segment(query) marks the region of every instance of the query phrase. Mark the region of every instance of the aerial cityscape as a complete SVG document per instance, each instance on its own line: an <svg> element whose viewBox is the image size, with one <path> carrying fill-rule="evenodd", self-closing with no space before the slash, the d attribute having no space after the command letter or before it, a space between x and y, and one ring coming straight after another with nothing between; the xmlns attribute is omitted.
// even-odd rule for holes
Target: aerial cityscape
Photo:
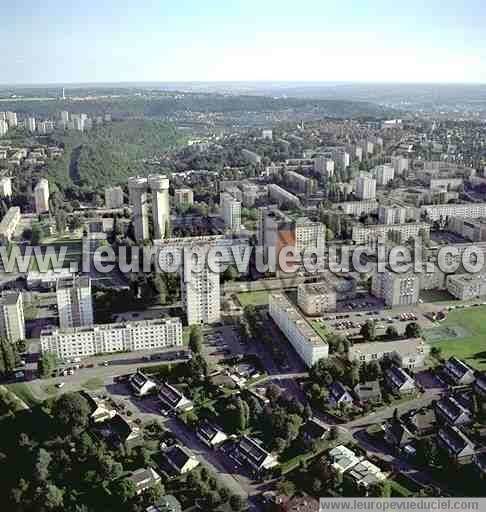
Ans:
<svg viewBox="0 0 486 512"><path fill-rule="evenodd" d="M443 1L440 14L413 0L416 18L383 2L330 2L327 7L310 0L300 6L209 3L206 14L192 15L198 5L168 7L85 4L67 15L57 0L41 13L24 4L0 7L7 42L1 56L0 87L0 413L1 509L10 512L232 512L314 512L326 510L391 510L400 503L408 510L486 510L486 84L483 4L471 0L468 10ZM49 29L42 52L23 37L32 23ZM99 46L88 43L82 30L90 28Z"/></svg>

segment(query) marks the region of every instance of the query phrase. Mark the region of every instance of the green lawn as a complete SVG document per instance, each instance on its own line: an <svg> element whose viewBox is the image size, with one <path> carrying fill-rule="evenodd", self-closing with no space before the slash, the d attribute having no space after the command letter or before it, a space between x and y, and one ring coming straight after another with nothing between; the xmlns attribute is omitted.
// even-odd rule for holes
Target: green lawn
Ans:
<svg viewBox="0 0 486 512"><path fill-rule="evenodd" d="M262 305L268 305L269 301L269 296L270 292L266 290L260 290L262 291L248 292L243 292L238 294L238 299L240 303L243 307L249 305L259 306Z"/></svg>
<svg viewBox="0 0 486 512"><path fill-rule="evenodd" d="M104 385L103 381L99 378L93 378L84 382L81 386L83 389L94 390L98 389L104 386Z"/></svg>
<svg viewBox="0 0 486 512"><path fill-rule="evenodd" d="M326 339L326 338L329 333L329 331L325 324L316 320L311 320L309 323L316 332L322 339Z"/></svg>
<svg viewBox="0 0 486 512"><path fill-rule="evenodd" d="M467 363L476 368L482 370L486 370L486 307L474 307L472 308L462 309L449 312L446 320L439 325L446 332L448 327L457 332L463 332L465 336L448 337L447 335L442 339L432 342L431 345L442 349L442 354L444 358L455 356L466 361ZM437 331L437 327L431 330ZM427 330L425 334L427 338Z"/></svg>

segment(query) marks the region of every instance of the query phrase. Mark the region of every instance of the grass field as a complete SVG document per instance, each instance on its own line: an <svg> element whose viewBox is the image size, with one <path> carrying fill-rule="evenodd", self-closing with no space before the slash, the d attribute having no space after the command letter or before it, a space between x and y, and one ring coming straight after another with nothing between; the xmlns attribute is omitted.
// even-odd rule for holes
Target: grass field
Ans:
<svg viewBox="0 0 486 512"><path fill-rule="evenodd" d="M321 338L325 339L329 333L329 331L325 326L324 324L316 320L312 320L311 319L310 324L312 327Z"/></svg>
<svg viewBox="0 0 486 512"><path fill-rule="evenodd" d="M443 357L447 358L454 355L476 368L482 370L486 370L486 307L475 307L466 309L456 310L448 314L448 318L440 324L440 327L434 328L428 331L432 336L427 337L427 331L425 332L426 340L428 337L432 346L441 348ZM443 339L437 339L437 335L438 329L443 329L444 335ZM453 332L457 336L450 337ZM461 337L460 334L466 334Z"/></svg>
<svg viewBox="0 0 486 512"><path fill-rule="evenodd" d="M269 296L270 292L266 290L260 290L262 291L248 292L243 292L238 294L238 299L242 307L249 305L259 306L260 305L268 305L269 301Z"/></svg>
<svg viewBox="0 0 486 512"><path fill-rule="evenodd" d="M82 383L81 387L84 389L92 390L93 391L100 388L104 386L103 380L99 378L92 378Z"/></svg>

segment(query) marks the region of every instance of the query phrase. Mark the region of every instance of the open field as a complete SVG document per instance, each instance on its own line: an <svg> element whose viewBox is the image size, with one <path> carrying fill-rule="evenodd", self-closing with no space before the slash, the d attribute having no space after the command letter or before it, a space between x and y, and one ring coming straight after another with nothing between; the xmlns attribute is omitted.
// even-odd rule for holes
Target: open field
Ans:
<svg viewBox="0 0 486 512"><path fill-rule="evenodd" d="M249 305L259 306L260 305L268 305L269 301L269 291L265 290L259 291L238 293L238 299L242 307Z"/></svg>
<svg viewBox="0 0 486 512"><path fill-rule="evenodd" d="M447 358L454 355L464 360L469 364L474 367L482 370L486 369L486 306L457 310L450 312L447 319L438 326L424 332L426 339L435 347L441 348L443 357ZM441 329L443 333L443 337L438 336Z"/></svg>

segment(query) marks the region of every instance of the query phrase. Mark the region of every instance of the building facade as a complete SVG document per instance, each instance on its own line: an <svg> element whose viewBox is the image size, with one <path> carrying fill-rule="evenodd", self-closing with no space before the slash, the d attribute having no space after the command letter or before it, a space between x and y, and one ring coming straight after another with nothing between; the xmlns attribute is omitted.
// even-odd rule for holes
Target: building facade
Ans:
<svg viewBox="0 0 486 512"><path fill-rule="evenodd" d="M66 359L74 357L89 357L97 354L130 351L146 350L183 345L181 318L173 317L165 319L147 320L132 322L95 325L90 327L79 327L67 329L52 328L43 330L40 337L42 353L53 353L61 359Z"/></svg>
<svg viewBox="0 0 486 512"><path fill-rule="evenodd" d="M59 320L61 329L90 326L93 325L93 309L90 278L86 276L76 277L76 276L71 279L62 279L57 282L56 292Z"/></svg>

